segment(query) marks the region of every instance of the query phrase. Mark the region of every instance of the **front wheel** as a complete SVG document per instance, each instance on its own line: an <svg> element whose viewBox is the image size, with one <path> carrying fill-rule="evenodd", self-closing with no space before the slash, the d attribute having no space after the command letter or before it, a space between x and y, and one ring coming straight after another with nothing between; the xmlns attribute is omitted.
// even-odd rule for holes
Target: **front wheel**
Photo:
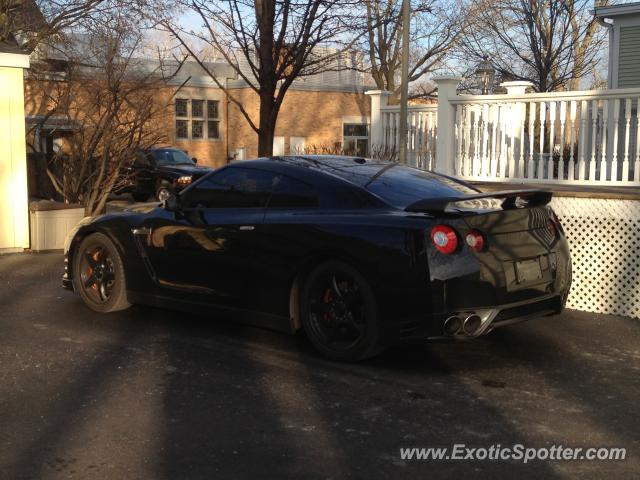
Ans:
<svg viewBox="0 0 640 480"><path fill-rule="evenodd" d="M126 287L123 263L113 242L105 235L101 233L95 233L86 237L77 248L74 258L74 270L73 274L74 290L79 293L86 305L94 311L105 313L126 309L130 306L126 296Z"/></svg>
<svg viewBox="0 0 640 480"><path fill-rule="evenodd" d="M163 184L157 189L156 194L156 198L159 202L164 203L172 194L172 192L169 186Z"/></svg>
<svg viewBox="0 0 640 480"><path fill-rule="evenodd" d="M355 269L349 265L338 261L331 261L321 264L308 274L301 295L301 310L303 327L310 341L317 350L331 359L343 361L358 361L375 355L381 351L379 344L380 328L373 292L365 278Z"/></svg>

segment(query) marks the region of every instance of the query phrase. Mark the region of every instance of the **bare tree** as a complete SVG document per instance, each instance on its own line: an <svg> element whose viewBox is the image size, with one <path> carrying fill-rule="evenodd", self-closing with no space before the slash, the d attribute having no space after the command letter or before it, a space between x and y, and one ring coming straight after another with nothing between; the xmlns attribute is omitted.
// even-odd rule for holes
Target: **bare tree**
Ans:
<svg viewBox="0 0 640 480"><path fill-rule="evenodd" d="M589 10L593 3L591 0L485 0L477 5L476 11L479 27L465 33L462 51L466 62L477 62L485 56L489 57L502 79L531 81L537 91L553 91L567 87L578 88L580 81L592 67L604 40L604 33L600 30Z"/></svg>
<svg viewBox="0 0 640 480"><path fill-rule="evenodd" d="M103 15L121 5L125 0L0 0L0 41L15 40L24 49L30 51L47 39L59 33L76 26L89 16Z"/></svg>
<svg viewBox="0 0 640 480"><path fill-rule="evenodd" d="M66 67L64 71L50 72L45 67L30 74L30 94L39 100L44 123L53 116L66 118L74 128L73 134L67 137L65 147L50 160L47 172L55 189L66 201L83 203L87 216L103 212L108 198L112 191L124 186L128 180L127 170L140 148L146 148L165 140L160 123L166 119L170 99L162 102L168 72L175 72L180 69L180 64L169 67L156 61L140 60L135 55L143 36L131 20L117 14L103 21L87 23L81 41L72 41L64 48Z"/></svg>
<svg viewBox="0 0 640 480"><path fill-rule="evenodd" d="M194 58L213 80L217 86L225 91L230 101L235 105L258 136L258 154L265 157L272 154L274 134L277 118L285 96L295 79L330 69L340 55L353 44L354 26L349 7L356 4L358 0L311 0L303 2L288 0L184 0L184 7L194 13L202 24L202 30L190 31L170 20L161 21L162 25L172 33L186 51ZM227 87L223 78L218 78L194 45L205 45L216 51L234 70L238 78L246 83L259 98L259 117L256 121L240 99Z"/></svg>
<svg viewBox="0 0 640 480"><path fill-rule="evenodd" d="M462 1L444 2L436 0L418 0L412 2L411 8L412 12L410 39L412 47L410 53L409 82L420 81L424 75L435 70L443 67L445 57L458 43L463 30L470 27L469 19L466 5ZM372 76L376 84L377 88L390 91L397 97L400 91L399 80L401 64L401 41L402 35L401 0L363 0L368 21L366 31L366 40L364 47L368 55ZM431 84L421 81L418 86L413 88L409 98L429 97L435 90Z"/></svg>

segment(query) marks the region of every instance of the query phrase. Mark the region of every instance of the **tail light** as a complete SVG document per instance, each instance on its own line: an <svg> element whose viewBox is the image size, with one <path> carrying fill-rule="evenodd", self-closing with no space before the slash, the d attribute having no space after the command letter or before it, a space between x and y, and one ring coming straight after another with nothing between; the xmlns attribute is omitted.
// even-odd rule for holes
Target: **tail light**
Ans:
<svg viewBox="0 0 640 480"><path fill-rule="evenodd" d="M458 240L457 235L454 229L446 225L439 224L439 225L434 226L431 232L431 239L433 244L437 250L446 255L451 254L457 250L458 246Z"/></svg>
<svg viewBox="0 0 640 480"><path fill-rule="evenodd" d="M465 243L472 251L479 252L483 251L486 243L484 237L480 231L476 230L471 230L466 233L465 238Z"/></svg>

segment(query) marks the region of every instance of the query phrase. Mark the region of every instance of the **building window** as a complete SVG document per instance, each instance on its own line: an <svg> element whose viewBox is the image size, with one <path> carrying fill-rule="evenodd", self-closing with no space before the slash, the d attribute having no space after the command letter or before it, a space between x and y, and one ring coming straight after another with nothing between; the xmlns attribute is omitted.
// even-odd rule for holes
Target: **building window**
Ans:
<svg viewBox="0 0 640 480"><path fill-rule="evenodd" d="M218 109L219 101L209 100L207 102L207 115L209 119L218 119Z"/></svg>
<svg viewBox="0 0 640 480"><path fill-rule="evenodd" d="M195 139L202 139L204 134L204 122L201 120L192 120L192 138Z"/></svg>
<svg viewBox="0 0 640 480"><path fill-rule="evenodd" d="M204 112L204 100L194 100L196 99L192 100L192 117L195 118L203 118Z"/></svg>
<svg viewBox="0 0 640 480"><path fill-rule="evenodd" d="M219 138L219 101L213 100L207 100L207 132L208 138L213 139Z"/></svg>
<svg viewBox="0 0 640 480"><path fill-rule="evenodd" d="M176 99L175 103L176 125L176 139L219 139L219 101L215 100L191 99Z"/></svg>
<svg viewBox="0 0 640 480"><path fill-rule="evenodd" d="M352 155L366 157L368 154L369 147L368 130L367 124L355 124L345 123L343 126L343 150L346 155Z"/></svg>
<svg viewBox="0 0 640 480"><path fill-rule="evenodd" d="M219 138L219 122L214 120L210 120L208 121L207 130L208 138Z"/></svg>
<svg viewBox="0 0 640 480"><path fill-rule="evenodd" d="M176 120L176 137L180 139L188 139L188 121L186 120Z"/></svg>
<svg viewBox="0 0 640 480"><path fill-rule="evenodd" d="M188 116L187 105L187 100L185 99L176 99L175 105L175 109L176 117L186 117Z"/></svg>

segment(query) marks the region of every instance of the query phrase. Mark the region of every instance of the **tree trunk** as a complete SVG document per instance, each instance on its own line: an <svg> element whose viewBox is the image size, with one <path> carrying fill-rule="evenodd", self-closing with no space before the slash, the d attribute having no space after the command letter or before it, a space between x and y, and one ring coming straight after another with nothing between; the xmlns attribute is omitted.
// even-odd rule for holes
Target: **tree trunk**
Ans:
<svg viewBox="0 0 640 480"><path fill-rule="evenodd" d="M269 89L262 89L260 93L259 125L258 134L258 157L273 156L273 141L275 129L275 125L277 120L277 106L275 105L274 92Z"/></svg>

